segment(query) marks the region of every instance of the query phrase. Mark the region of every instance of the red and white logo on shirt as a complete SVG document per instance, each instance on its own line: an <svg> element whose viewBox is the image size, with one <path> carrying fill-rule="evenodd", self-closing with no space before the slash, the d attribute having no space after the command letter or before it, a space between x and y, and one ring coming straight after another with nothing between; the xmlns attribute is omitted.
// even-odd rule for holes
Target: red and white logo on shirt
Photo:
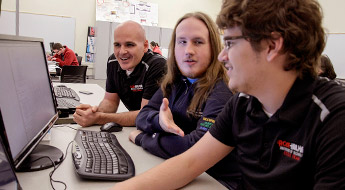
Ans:
<svg viewBox="0 0 345 190"><path fill-rule="evenodd" d="M298 161L303 157L304 146L300 145L286 141L280 140L278 140L277 143L281 151L282 149L284 156L286 156Z"/></svg>
<svg viewBox="0 0 345 190"><path fill-rule="evenodd" d="M143 89L143 85L141 84L139 85L130 85L130 87L131 91L136 92L144 90Z"/></svg>

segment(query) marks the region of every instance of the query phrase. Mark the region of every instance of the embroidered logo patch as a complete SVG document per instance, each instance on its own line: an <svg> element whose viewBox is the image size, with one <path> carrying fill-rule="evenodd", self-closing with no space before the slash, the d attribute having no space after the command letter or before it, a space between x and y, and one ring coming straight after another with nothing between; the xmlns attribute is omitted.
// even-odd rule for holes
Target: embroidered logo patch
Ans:
<svg viewBox="0 0 345 190"><path fill-rule="evenodd" d="M141 84L139 85L130 85L131 91L136 92L144 90L143 89L143 85Z"/></svg>
<svg viewBox="0 0 345 190"><path fill-rule="evenodd" d="M299 161L303 156L304 147L301 145L300 145L293 143L281 140L278 140L277 143L280 148L281 151L282 149L284 156L285 156L289 157L295 160Z"/></svg>
<svg viewBox="0 0 345 190"><path fill-rule="evenodd" d="M203 120L200 124L201 127L199 128L202 129L204 131L208 131L215 122L215 120L213 119L208 118L204 117L203 117L202 121Z"/></svg>

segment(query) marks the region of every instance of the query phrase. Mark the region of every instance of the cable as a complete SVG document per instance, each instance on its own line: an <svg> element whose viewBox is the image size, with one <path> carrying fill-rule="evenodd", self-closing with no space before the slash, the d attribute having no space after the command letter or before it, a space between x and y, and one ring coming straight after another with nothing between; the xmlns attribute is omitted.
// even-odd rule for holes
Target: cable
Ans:
<svg viewBox="0 0 345 190"><path fill-rule="evenodd" d="M67 187L66 183L65 183L61 181L54 180L52 177L52 175L58 167L52 159L48 156L43 156L31 162L35 162L41 159L46 158L50 160L52 164L54 169L49 174L51 187L55 190L55 189L52 182L60 183L64 185L64 190L68 189L67 188ZM60 164L62 163L64 159L63 159Z"/></svg>
<svg viewBox="0 0 345 190"><path fill-rule="evenodd" d="M68 189L67 188L67 187L66 183L65 183L61 181L54 180L52 177L54 173L63 162L67 156L67 152L69 147L73 142L72 140L71 143L70 141L66 149L66 151L64 157L63 157L61 162L60 162L56 167L54 163L54 170L49 173L50 181L50 183L53 189L55 190L55 189L52 182L59 183L63 184L65 186L64 190Z"/></svg>
<svg viewBox="0 0 345 190"><path fill-rule="evenodd" d="M74 130L79 130L77 129L76 129L68 125L54 125L53 128L57 128L66 127L70 128Z"/></svg>
<svg viewBox="0 0 345 190"><path fill-rule="evenodd" d="M52 163L54 168L49 174L51 187L55 190L53 183L53 182L58 183L60 183L64 185L64 190L68 189L67 188L67 184L62 181L56 180L53 179L53 175L54 173L63 162L66 158L67 157L67 153L69 146L74 142L72 141L70 142L69 142L68 146L67 146L65 154L60 163L56 165L54 161L48 156L43 156L32 161L33 162L35 162L39 160L44 158L48 158L51 162Z"/></svg>

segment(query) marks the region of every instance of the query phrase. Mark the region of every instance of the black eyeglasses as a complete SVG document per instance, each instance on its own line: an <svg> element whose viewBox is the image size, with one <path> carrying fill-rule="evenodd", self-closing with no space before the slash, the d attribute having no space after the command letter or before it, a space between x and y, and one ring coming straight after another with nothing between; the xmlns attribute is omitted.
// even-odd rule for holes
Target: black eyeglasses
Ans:
<svg viewBox="0 0 345 190"><path fill-rule="evenodd" d="M247 39L250 37L248 36L234 36L230 37L224 37L224 39L225 49L229 50L232 46L233 44L232 40L243 39Z"/></svg>

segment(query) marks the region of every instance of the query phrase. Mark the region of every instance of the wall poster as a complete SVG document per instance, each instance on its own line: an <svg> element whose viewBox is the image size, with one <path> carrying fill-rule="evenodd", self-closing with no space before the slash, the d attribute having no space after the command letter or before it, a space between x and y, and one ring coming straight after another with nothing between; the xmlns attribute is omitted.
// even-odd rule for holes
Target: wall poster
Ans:
<svg viewBox="0 0 345 190"><path fill-rule="evenodd" d="M96 0L96 21L103 21L116 22L121 23L128 20L132 20L137 22L143 25L152 26L158 26L158 4L133 0Z"/></svg>

